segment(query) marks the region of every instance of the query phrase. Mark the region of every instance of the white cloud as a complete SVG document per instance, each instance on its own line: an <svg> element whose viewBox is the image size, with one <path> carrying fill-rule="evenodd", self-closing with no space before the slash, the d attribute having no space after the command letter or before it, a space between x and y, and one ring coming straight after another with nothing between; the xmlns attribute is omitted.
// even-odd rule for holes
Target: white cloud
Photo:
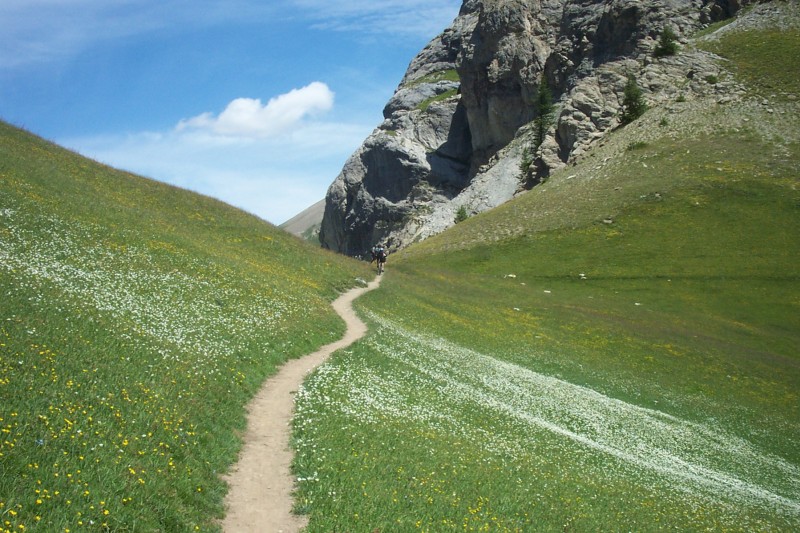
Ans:
<svg viewBox="0 0 800 533"><path fill-rule="evenodd" d="M288 132L299 124L304 117L331 110L334 100L334 93L323 82L314 82L304 87L270 99L264 106L260 99L238 98L234 100L216 117L211 113L207 112L189 119L181 120L175 129L180 132L189 129L205 130L218 135L233 137L256 138L270 137Z"/></svg>

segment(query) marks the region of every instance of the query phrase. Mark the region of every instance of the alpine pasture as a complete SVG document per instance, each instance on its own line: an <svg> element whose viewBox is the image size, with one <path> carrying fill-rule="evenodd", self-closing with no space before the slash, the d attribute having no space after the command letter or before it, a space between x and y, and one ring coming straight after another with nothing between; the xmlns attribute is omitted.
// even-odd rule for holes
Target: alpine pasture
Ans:
<svg viewBox="0 0 800 533"><path fill-rule="evenodd" d="M344 327L329 303L368 271L357 262L314 248L258 219L208 198L107 168L5 124L0 127L0 531L217 531L226 487L219 477L235 460L244 426L244 404L280 363L341 337Z"/></svg>
<svg viewBox="0 0 800 533"><path fill-rule="evenodd" d="M355 303L371 333L315 371L298 392L293 437L298 484L296 512L309 514L308 531L790 531L800 529L800 236L798 177L800 150L796 76L798 32L748 30L702 45L722 56L750 93L737 103L681 101L651 109L635 122L612 133L584 158L515 200L390 257L382 287ZM338 293L372 274L367 265L324 252L219 202L98 165L13 127L0 127L0 531L218 531L225 487L220 477L234 463L244 427L244 405L278 365L339 337L344 327L328 306Z"/></svg>
<svg viewBox="0 0 800 533"><path fill-rule="evenodd" d="M295 425L299 511L311 513L309 531L791 531L800 529L800 220L798 79L784 75L797 60L797 31L733 33L707 46L730 60L729 67L749 90L740 104L679 100L651 110L635 122L614 132L585 157L506 205L465 220L446 232L390 257L382 288L356 302L370 324L372 334L316 372L300 391Z"/></svg>

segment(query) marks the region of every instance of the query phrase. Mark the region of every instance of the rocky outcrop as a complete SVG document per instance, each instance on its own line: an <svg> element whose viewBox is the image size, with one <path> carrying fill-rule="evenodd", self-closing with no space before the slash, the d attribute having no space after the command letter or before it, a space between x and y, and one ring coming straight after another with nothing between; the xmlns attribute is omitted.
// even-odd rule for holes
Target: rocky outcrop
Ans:
<svg viewBox="0 0 800 533"><path fill-rule="evenodd" d="M551 0L465 0L456 21L414 58L396 92L384 109L385 120L350 158L328 191L320 236L321 245L349 255L361 255L379 240L396 249L444 230L455 222L455 214L462 206L471 214L495 207L581 155L602 136L619 125L624 86L630 74L635 76L648 101L697 97L714 93L736 93L733 84L707 82L720 71L713 56L686 49L678 55L654 60L652 52L663 29L669 26L682 41L703 25L736 13L746 0L666 0L658 3L633 0L585 1ZM540 145L534 142L539 110L535 100L541 84L546 84L556 103L556 113ZM524 157L533 159L534 179L525 180L519 167Z"/></svg>

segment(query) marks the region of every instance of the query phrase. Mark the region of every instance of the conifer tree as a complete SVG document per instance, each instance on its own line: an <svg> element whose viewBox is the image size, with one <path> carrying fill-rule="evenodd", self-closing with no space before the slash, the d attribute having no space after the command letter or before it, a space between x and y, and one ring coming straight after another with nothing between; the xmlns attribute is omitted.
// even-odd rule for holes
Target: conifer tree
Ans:
<svg viewBox="0 0 800 533"><path fill-rule="evenodd" d="M542 79L537 90L537 95L534 107L535 107L536 118L534 120L535 131L534 134L534 149L538 148L544 141L545 136L553 121L554 106L552 100L552 94L546 80Z"/></svg>
<svg viewBox="0 0 800 533"><path fill-rule="evenodd" d="M627 82L624 89L623 97L621 123L624 125L629 124L644 114L647 108L642 92L638 85L636 78L633 74L629 74Z"/></svg>
<svg viewBox="0 0 800 533"><path fill-rule="evenodd" d="M673 30L667 25L662 31L659 38L659 42L653 53L654 57L662 57L674 55L676 54L678 50L677 37Z"/></svg>

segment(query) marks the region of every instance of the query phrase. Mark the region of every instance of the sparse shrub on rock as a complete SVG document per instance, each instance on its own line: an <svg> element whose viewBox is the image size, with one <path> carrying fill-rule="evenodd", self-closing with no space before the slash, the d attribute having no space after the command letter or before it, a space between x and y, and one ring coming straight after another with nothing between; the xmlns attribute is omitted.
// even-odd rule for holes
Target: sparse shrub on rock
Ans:
<svg viewBox="0 0 800 533"><path fill-rule="evenodd" d="M622 107L621 123L624 125L629 124L643 115L647 109L647 105L645 101L641 90L634 75L630 74L625 86Z"/></svg>
<svg viewBox="0 0 800 533"><path fill-rule="evenodd" d="M671 27L665 26L660 35L658 44L654 50L653 56L657 58L675 55L678 52L679 46L677 42L677 37Z"/></svg>

